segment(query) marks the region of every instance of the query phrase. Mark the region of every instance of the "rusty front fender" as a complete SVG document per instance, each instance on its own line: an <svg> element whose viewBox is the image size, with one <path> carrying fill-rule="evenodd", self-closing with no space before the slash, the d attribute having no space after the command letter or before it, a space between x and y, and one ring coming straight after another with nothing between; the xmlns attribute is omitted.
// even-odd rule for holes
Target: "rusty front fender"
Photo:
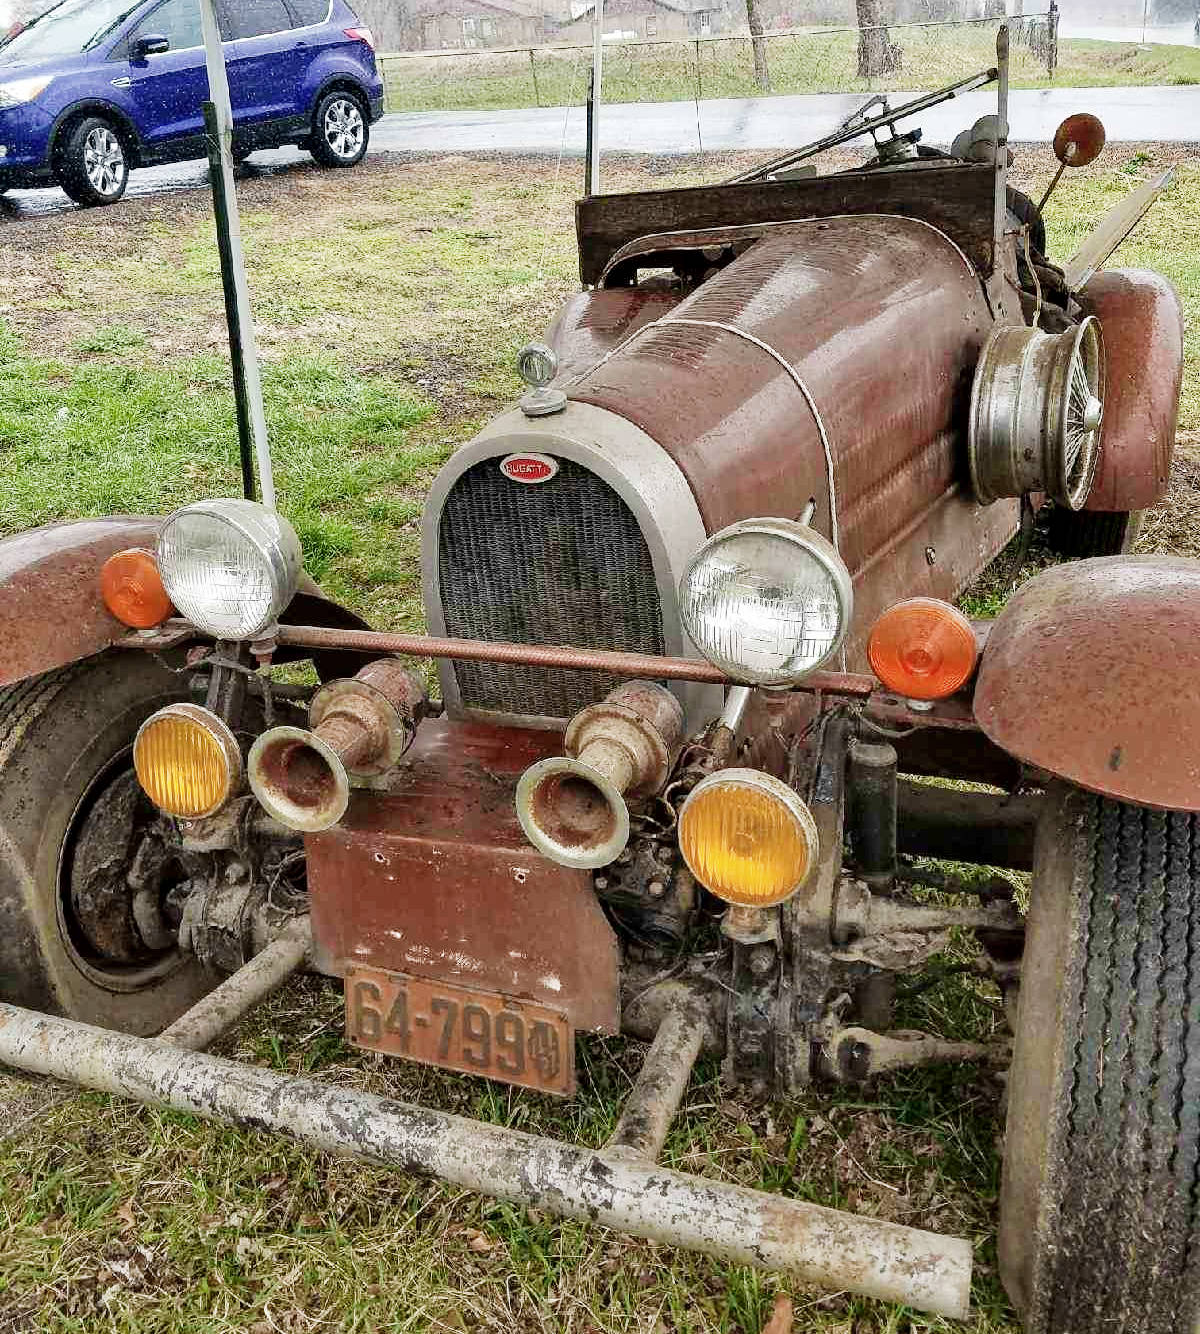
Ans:
<svg viewBox="0 0 1200 1334"><path fill-rule="evenodd" d="M154 547L162 519L149 516L115 516L46 526L0 540L0 688L100 653L130 632L108 612L100 596L99 575L104 562L116 552L132 546ZM358 629L370 628L359 616L325 597L306 574L294 601L281 619L295 623ZM333 652L315 656L321 678L352 673L361 663L361 655Z"/></svg>
<svg viewBox="0 0 1200 1334"><path fill-rule="evenodd" d="M1178 296L1169 282L1156 273L1134 270L1112 270L1099 273L1088 282L1080 295L1084 309L1098 317L1103 328L1107 363L1105 406L1097 471L1085 509L1120 512L1148 509L1166 494L1174 445L1183 365L1183 322Z"/></svg>
<svg viewBox="0 0 1200 1334"><path fill-rule="evenodd" d="M1048 570L1020 588L994 625L983 656L974 701L976 720L989 739L1018 758L1095 792L1150 807L1200 812L1200 562L1176 557L1132 556L1080 561Z"/></svg>

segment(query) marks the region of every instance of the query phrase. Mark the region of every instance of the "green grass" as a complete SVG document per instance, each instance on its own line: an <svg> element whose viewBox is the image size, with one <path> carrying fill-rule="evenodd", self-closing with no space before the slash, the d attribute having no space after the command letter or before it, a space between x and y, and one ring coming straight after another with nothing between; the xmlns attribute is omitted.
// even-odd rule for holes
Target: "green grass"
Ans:
<svg viewBox="0 0 1200 1334"><path fill-rule="evenodd" d="M543 47L529 51L438 56L388 54L382 58L390 110L492 109L578 105L585 99L591 60L591 48ZM995 30L989 25L953 28L893 27L890 34L903 50L902 65L893 73L870 81L858 78L856 35L848 32L778 36L766 43L773 94L935 89L995 63ZM740 36L694 43L682 42L611 44L605 51L604 96L608 102L658 102L712 98L744 98L758 95L749 40ZM1027 45L1017 42L1012 49L1012 83L1017 88L1117 86L1200 83L1200 48L1163 45L1145 47L1070 38L1059 43L1059 64L1052 78Z"/></svg>
<svg viewBox="0 0 1200 1334"><path fill-rule="evenodd" d="M306 1151L291 1144L86 1094L46 1109L20 1141L0 1149L0 1330L190 1332L497 1330L504 1334L758 1334L776 1293L793 1294L797 1330L844 1334L912 1334L963 1328L878 1303L833 1294ZM418 523L422 496L439 462L513 397L512 353L544 328L575 282L570 220L572 184L545 162L369 163L353 182L308 171L245 182L241 189L269 421L283 507L302 531L310 567L332 591L385 629L420 626ZM122 509L162 512L188 499L237 489L237 461L212 231L204 195L128 201L121 209L0 225L0 530ZM904 1074L864 1092L823 1093L760 1108L724 1092L710 1063L699 1070L669 1141L666 1160L679 1167L971 1238L977 1245L972 1334L1016 1334L996 1273L993 1237L1000 1125L996 1089L988 1074L961 1065ZM288 988L219 1048L227 1054L589 1144L603 1143L644 1051L631 1040L582 1041L579 1097L566 1103L358 1053L343 1045L336 988L309 978ZM1200 429L1200 168L1186 160L1176 184L1118 258L1162 270L1179 285L1190 319L1182 427ZM1165 150L1112 149L1095 167L1069 177L1049 211L1055 253L1061 256L1110 203L1164 164ZM996 1001L980 983L954 976L909 1003L902 1022L966 1039L997 1030ZM642 188L728 174L728 161L614 162L611 188ZM973 610L995 612L1021 573L1002 563L973 593ZM1053 164L1041 151L1020 155L1018 180L1035 195ZM0 1075L0 1104L24 1086Z"/></svg>

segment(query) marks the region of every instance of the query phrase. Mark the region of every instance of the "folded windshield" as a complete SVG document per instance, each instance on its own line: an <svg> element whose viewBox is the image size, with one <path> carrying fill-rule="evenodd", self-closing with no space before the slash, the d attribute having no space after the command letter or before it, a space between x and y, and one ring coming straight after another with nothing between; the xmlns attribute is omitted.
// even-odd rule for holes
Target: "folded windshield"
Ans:
<svg viewBox="0 0 1200 1334"><path fill-rule="evenodd" d="M7 63L29 63L87 51L139 6L129 0L64 0L35 19L0 47L0 61Z"/></svg>

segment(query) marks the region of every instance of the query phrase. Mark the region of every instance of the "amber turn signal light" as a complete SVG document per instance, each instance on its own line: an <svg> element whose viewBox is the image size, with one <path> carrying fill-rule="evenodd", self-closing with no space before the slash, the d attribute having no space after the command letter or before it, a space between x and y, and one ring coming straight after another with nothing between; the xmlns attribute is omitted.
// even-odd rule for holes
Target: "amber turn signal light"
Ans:
<svg viewBox="0 0 1200 1334"><path fill-rule="evenodd" d="M912 700L929 701L943 699L957 692L971 677L979 657L978 641L970 621L951 604L935 599L918 597L895 604L877 620L870 634L867 651L871 668L882 683L895 693Z"/></svg>
<svg viewBox="0 0 1200 1334"><path fill-rule="evenodd" d="M749 768L730 768L707 777L694 788L681 809L679 819L679 847L690 871L701 884L726 903L749 907L768 907L788 899L804 884L818 856L819 841L815 822L807 806L789 786L772 776Z"/></svg>
<svg viewBox="0 0 1200 1334"><path fill-rule="evenodd" d="M163 623L172 613L173 607L164 587L154 555L149 550L133 548L116 553L105 562L100 575L101 594L106 607L122 623L134 629L152 629Z"/></svg>
<svg viewBox="0 0 1200 1334"><path fill-rule="evenodd" d="M200 819L214 814L224 806L241 782L243 767L241 752L233 733L219 717L202 707L188 703L176 703L156 712L141 727L134 742L133 761L138 780L150 800L168 815L183 819Z"/></svg>

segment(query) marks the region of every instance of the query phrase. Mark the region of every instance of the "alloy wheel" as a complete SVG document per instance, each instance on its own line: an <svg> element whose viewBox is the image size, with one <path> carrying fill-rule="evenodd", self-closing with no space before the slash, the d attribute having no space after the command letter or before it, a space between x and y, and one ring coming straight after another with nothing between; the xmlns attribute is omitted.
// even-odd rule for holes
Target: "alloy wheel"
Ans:
<svg viewBox="0 0 1200 1334"><path fill-rule="evenodd" d="M101 196L113 196L119 192L125 178L125 161L123 149L116 135L107 127L97 126L87 136L84 146L84 170L91 185Z"/></svg>
<svg viewBox="0 0 1200 1334"><path fill-rule="evenodd" d="M357 104L350 98L338 98L330 103L325 112L323 130L325 140L332 152L339 158L346 160L356 157L362 146L365 128L362 113Z"/></svg>

